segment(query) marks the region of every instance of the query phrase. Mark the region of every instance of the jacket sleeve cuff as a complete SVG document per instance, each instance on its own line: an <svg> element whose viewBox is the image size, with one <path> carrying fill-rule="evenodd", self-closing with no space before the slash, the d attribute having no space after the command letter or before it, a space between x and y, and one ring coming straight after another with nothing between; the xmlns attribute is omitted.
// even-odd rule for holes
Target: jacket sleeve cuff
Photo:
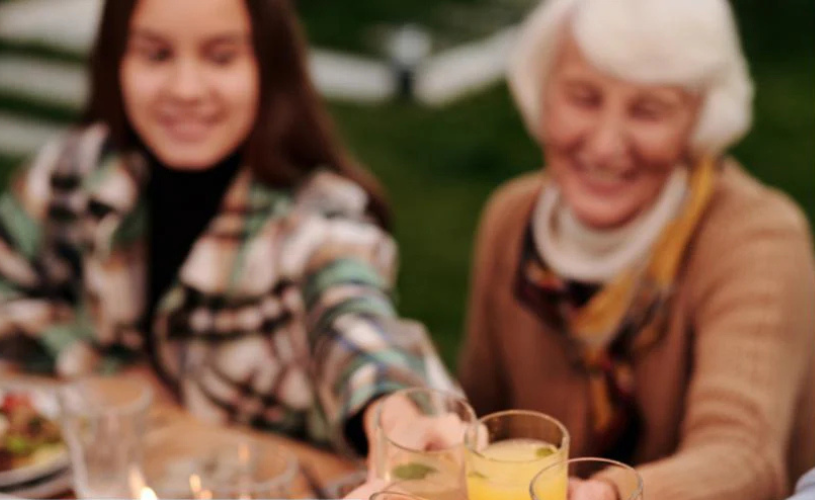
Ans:
<svg viewBox="0 0 815 500"><path fill-rule="evenodd" d="M332 445L339 451L349 456L365 456L369 448L368 437L365 433L362 413L369 408L372 404L376 404L376 400L410 386L397 382L391 381L371 382L362 387L356 387L352 390L345 390L340 396L341 409L335 419L330 425ZM362 428L354 431L348 427L353 424L357 421ZM360 378L365 377L365 371L363 367ZM360 433L362 438L360 442Z"/></svg>

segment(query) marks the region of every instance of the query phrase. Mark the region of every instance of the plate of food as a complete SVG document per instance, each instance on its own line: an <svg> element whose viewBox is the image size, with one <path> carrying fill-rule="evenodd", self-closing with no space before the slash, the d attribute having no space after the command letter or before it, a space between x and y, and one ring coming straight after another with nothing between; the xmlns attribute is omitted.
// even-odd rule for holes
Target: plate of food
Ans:
<svg viewBox="0 0 815 500"><path fill-rule="evenodd" d="M59 408L55 395L49 391L23 387L0 388L0 491L7 492L14 490L19 486L29 486L54 476L64 476L71 460L57 420Z"/></svg>

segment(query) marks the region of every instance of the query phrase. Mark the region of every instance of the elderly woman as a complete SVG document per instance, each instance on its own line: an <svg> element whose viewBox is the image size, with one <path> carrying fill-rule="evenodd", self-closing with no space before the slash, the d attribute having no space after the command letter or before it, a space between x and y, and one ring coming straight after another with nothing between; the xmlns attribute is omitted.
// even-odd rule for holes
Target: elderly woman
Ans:
<svg viewBox="0 0 815 500"><path fill-rule="evenodd" d="M785 497L793 479L815 464L815 267L807 220L789 198L754 179L725 152L750 129L752 87L731 12L725 0L551 0L542 4L523 27L509 74L510 86L529 131L544 149L546 169L511 181L496 192L485 210L477 239L466 345L460 363L461 380L478 413L514 408L538 409L559 419L571 430L573 456L608 456L637 465L648 498L663 500L767 500Z"/></svg>

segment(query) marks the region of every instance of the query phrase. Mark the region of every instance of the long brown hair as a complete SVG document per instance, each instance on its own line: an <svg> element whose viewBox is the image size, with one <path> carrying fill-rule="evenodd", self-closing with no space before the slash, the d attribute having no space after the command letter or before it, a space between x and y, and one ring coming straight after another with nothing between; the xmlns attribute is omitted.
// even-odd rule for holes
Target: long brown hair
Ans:
<svg viewBox="0 0 815 500"><path fill-rule="evenodd" d="M294 187L318 167L329 168L362 186L369 195L369 213L386 229L390 222L390 213L381 188L372 175L354 162L339 142L328 114L307 73L305 39L293 9L288 0L243 0L251 17L254 49L260 76L260 94L258 114L255 125L247 140L244 154L246 163L250 165L259 179L273 186ZM116 147L126 150L137 146L138 139L126 115L119 78L120 66L126 50L130 21L138 0L107 0L90 60L90 96L85 116L85 122L103 122L109 127L112 141Z"/></svg>

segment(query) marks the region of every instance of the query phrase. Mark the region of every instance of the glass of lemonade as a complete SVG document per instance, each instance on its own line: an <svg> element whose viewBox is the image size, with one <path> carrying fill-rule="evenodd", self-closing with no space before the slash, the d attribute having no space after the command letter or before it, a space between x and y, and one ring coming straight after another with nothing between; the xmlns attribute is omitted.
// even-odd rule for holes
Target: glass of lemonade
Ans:
<svg viewBox="0 0 815 500"><path fill-rule="evenodd" d="M568 481L592 479L605 482L613 488L606 489L609 497L616 500L643 500L643 483L639 474L631 467L616 461L599 458L579 458L553 464L540 471L534 478L530 485L530 495L533 500L569 500L569 490L566 485ZM600 496L597 500L605 500Z"/></svg>
<svg viewBox="0 0 815 500"><path fill-rule="evenodd" d="M378 405L375 421L377 435L373 451L373 463L375 476L397 486L399 490L429 500L466 500L466 455L464 441L467 434L476 421L475 413L466 401L457 395L426 388L412 388L395 392L382 400ZM428 449L424 446L419 447L414 439L430 427L446 429L445 443L436 443ZM398 428L387 424L394 418L406 424Z"/></svg>
<svg viewBox="0 0 815 500"><path fill-rule="evenodd" d="M491 414L481 418L478 425L471 428L466 441L468 453L468 466L467 477L469 500L529 500L529 485L538 472L551 465L565 462L568 457L570 437L565 427L557 420L544 414L532 411L512 410ZM564 469L561 479L564 489L567 481Z"/></svg>

